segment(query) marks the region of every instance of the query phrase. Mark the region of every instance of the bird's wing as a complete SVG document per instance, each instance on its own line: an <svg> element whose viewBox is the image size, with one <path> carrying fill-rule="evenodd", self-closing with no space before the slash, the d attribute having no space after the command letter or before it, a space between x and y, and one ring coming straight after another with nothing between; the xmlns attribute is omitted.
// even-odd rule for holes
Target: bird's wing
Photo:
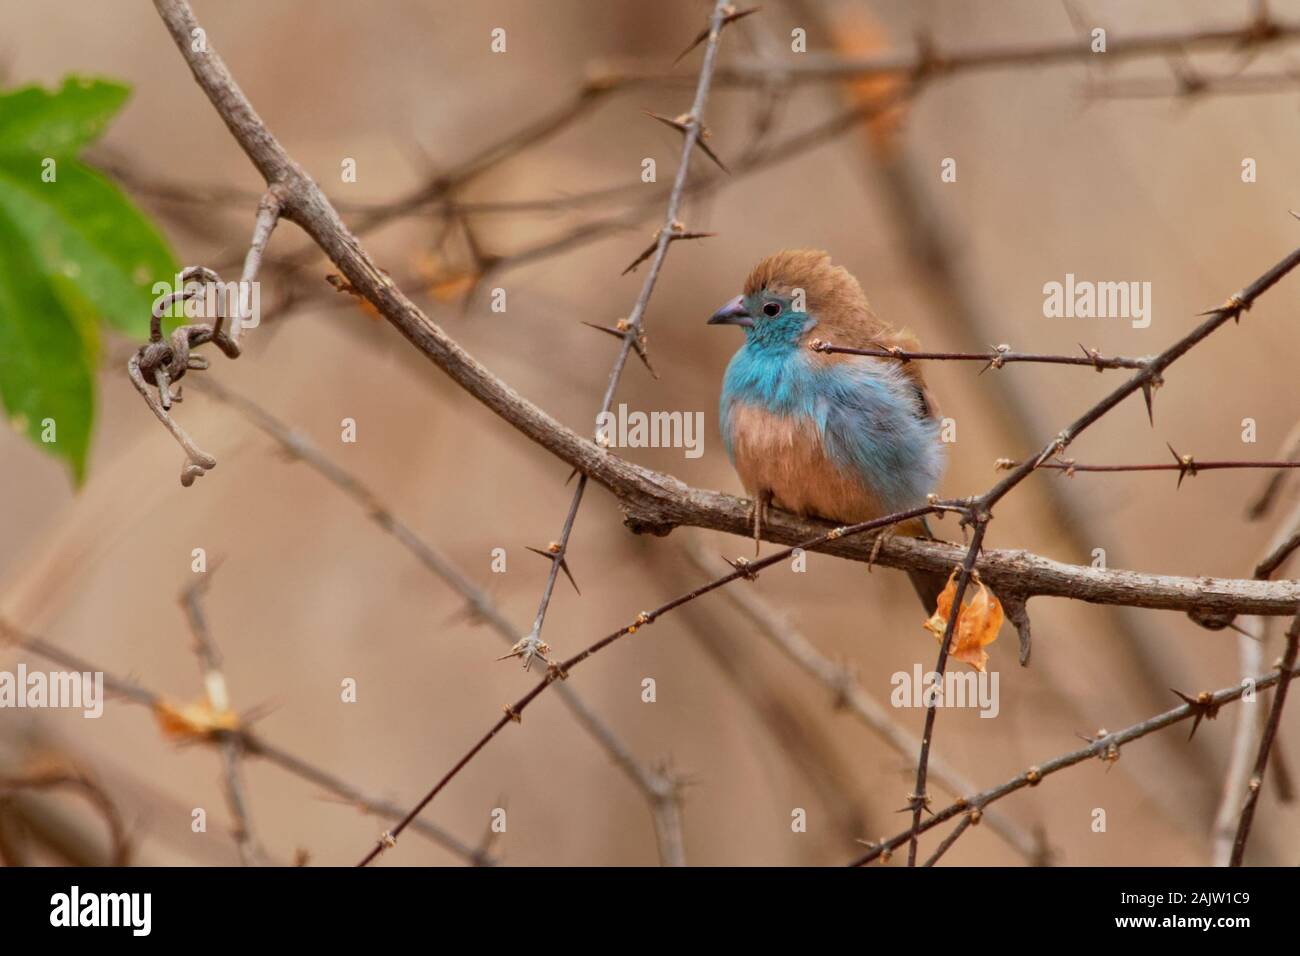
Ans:
<svg viewBox="0 0 1300 956"><path fill-rule="evenodd" d="M942 471L942 453L932 408L915 381L894 363L894 368L879 367L894 360L844 356L852 361L841 364L820 382L818 419L829 456L871 489L881 503L890 511L911 507L933 489ZM911 407L899 401L902 389L912 389L917 401Z"/></svg>
<svg viewBox="0 0 1300 956"><path fill-rule="evenodd" d="M809 333L809 337L816 337L840 346L864 349L880 348L887 349L897 348L907 352L920 351L920 342L909 329L896 329L877 317L869 307L863 307L854 314L836 318L823 319ZM887 362L897 365L911 383L916 393L918 415L923 418L940 419L940 412L936 399L925 383L920 361L902 362L898 360L822 353L819 357L824 360L855 362Z"/></svg>

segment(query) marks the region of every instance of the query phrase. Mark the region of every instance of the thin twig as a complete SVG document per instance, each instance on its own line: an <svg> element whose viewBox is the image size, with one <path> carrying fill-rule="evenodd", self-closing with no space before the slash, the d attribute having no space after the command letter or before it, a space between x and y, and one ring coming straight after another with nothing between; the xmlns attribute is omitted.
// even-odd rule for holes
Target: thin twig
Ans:
<svg viewBox="0 0 1300 956"><path fill-rule="evenodd" d="M1250 770L1262 730L1265 714L1261 707L1251 704L1236 709L1230 752L1211 837L1211 858L1213 865L1223 867L1229 866ZM1239 621L1241 632L1237 638L1238 667L1243 681L1261 671L1265 665L1264 642L1268 633L1269 619L1251 616Z"/></svg>
<svg viewBox="0 0 1300 956"><path fill-rule="evenodd" d="M679 163L645 279L631 312L624 323L622 343L616 355L597 419L610 410L627 361L635 346L640 342L644 315L659 278L670 243L687 232L679 223L679 215L693 152L697 146L703 147L703 116L717 59L721 31L730 11L726 0L715 0L691 110L675 122L683 137ZM541 635L559 571L568 569L566 555L572 531L589 479L585 473L577 481L558 541L547 549L551 556L551 563L531 631L513 649L527 669L536 655L546 660L547 645L542 641Z"/></svg>
<svg viewBox="0 0 1300 956"><path fill-rule="evenodd" d="M400 818L403 809L388 801L368 795L344 780L266 741L244 727L235 732L246 754L263 758L296 776L329 791L364 812L386 818ZM105 689L132 703L154 710L163 701L160 695L136 682L113 674L41 638L26 634L0 616L0 645L8 643L52 661L75 672L103 673ZM478 865L491 865L495 861L478 853L474 848L435 824L423 819L412 822L413 830L468 862Z"/></svg>
<svg viewBox="0 0 1300 956"><path fill-rule="evenodd" d="M487 592L470 580L446 555L422 537L356 477L321 452L306 436L279 420L255 402L211 378L201 383L200 390L235 409L248 421L279 444L293 459L302 461L353 500L371 521L394 538L428 569L465 599L468 612L474 619L484 621L511 646L520 634ZM567 684L556 689L565 706L644 796L651 809L663 865L684 865L685 857L682 841L680 783L669 773L661 772L636 758L628 744Z"/></svg>
<svg viewBox="0 0 1300 956"><path fill-rule="evenodd" d="M980 811L974 810L965 814L957 825L939 845L932 854L921 865L928 868L934 866L939 860L955 843L965 832L968 828L980 819Z"/></svg>
<svg viewBox="0 0 1300 956"><path fill-rule="evenodd" d="M723 596L748 619L764 637L804 671L833 693L835 707L845 709L901 756L909 756L918 750L920 739L897 725L884 706L868 693L854 677L851 669L828 658L752 589L723 589ZM1024 858L1033 863L1041 863L1046 855L1042 842L1008 816L991 810L985 817L987 824ZM939 756L931 755L930 772L938 783L954 797L973 791L974 785ZM705 574L714 574L713 564L696 542L683 550L694 564Z"/></svg>
<svg viewBox="0 0 1300 956"><path fill-rule="evenodd" d="M208 702L214 713L223 713L231 708L222 664L222 656L209 628L202 601L215 568L198 577L182 593L180 603L185 612L194 643ZM234 821L233 833L242 866L260 865L265 862L265 854L257 839L252 825L242 767L243 746L236 735L228 735L220 742L223 770L223 787L228 807Z"/></svg>
<svg viewBox="0 0 1300 956"><path fill-rule="evenodd" d="M582 472L582 482L621 470L627 479L618 489L634 529L662 532L683 523L681 506L668 511L653 505L663 502L665 485L579 438L512 392L469 357L401 294L390 278L367 257L321 193L266 129L211 46L201 57L189 49L189 38L196 23L184 0L155 0L155 4L193 73L235 137L268 182L284 186L284 215L302 226L340 268L349 283L450 376L533 439L540 442ZM1059 454L1076 436L1140 388L1149 397L1163 370L1230 319L1235 319L1300 261L1298 249L1209 315L1208 319L1055 437L1035 460L1023 463L978 499L971 512L979 539L994 505L1045 460ZM509 708L506 715L446 776L399 826L403 827L505 724L519 717L517 708ZM564 664L548 669L548 677L520 702L525 705L568 669ZM629 631L624 630L600 642L570 661L578 662ZM733 519L708 508L710 527L730 525ZM660 234L661 251L667 248L676 218L672 216ZM978 562L977 547L967 551L965 580ZM549 580L553 583L560 568L558 559L553 561ZM1026 588L1008 587L1023 604ZM888 545L879 550L886 561L897 546ZM683 166L689 159L692 143L684 141ZM693 597L694 593L654 613L662 613ZM387 843L381 843L366 859L374 859ZM621 352L624 361L631 348L630 337ZM1197 587L1198 604L1206 590ZM940 656L946 652L951 627Z"/></svg>
<svg viewBox="0 0 1300 956"><path fill-rule="evenodd" d="M277 191L273 188L267 190L259 202L252 239L244 261L239 288L240 302L234 311L230 333L232 340L238 343L245 319L250 317L247 304L243 299L244 293L257 279L266 247L280 217L280 199Z"/></svg>
<svg viewBox="0 0 1300 956"><path fill-rule="evenodd" d="M941 642L938 659L934 671L941 682L945 673L952 640L963 606L963 598L974 572L974 568L987 528L989 513L981 508L969 517L974 528L967 554L957 578L949 615ZM923 813L930 811L927 789L928 764L939 700L933 694L927 702L924 725L919 751L915 787L908 800L912 811L913 833L917 833ZM909 841L908 866L915 866L918 846L917 836Z"/></svg>
<svg viewBox="0 0 1300 956"><path fill-rule="evenodd" d="M60 768L49 768L16 775L0 775L0 793L22 790L70 789L83 795L103 818L107 827L110 839L110 865L118 868L130 865L131 845L123 818L115 803L97 782L80 770Z"/></svg>
<svg viewBox="0 0 1300 956"><path fill-rule="evenodd" d="M128 377L150 409L187 454L181 472L181 484L187 487L216 465L216 459L201 450L171 414L172 402L181 400L180 379L190 372L209 368L208 358L190 353L198 347L212 341L230 359L237 359L241 353L239 341L246 319L259 318L252 313L253 292L266 247L282 213L281 195L277 184L271 183L259 202L253 233L233 302L218 274L203 267L188 267L177 278L183 286L156 302L152 311L149 340L127 362ZM165 311L193 297L192 282L202 278L205 295L215 292L216 315L208 315L209 322L181 326L164 339L162 325ZM156 397L150 390L150 385L157 389Z"/></svg>
<svg viewBox="0 0 1300 956"><path fill-rule="evenodd" d="M832 354L845 354L894 359L904 363L915 360L940 361L975 361L985 363L985 369L996 369L1008 364L1023 363L1051 364L1092 367L1098 371L1121 369L1143 369L1147 363L1146 359L1115 356L1109 357L1100 355L1096 350L1085 348L1082 356L1014 352L1008 345L997 345L987 352L941 352L909 351L899 348L858 348L839 346L813 338L808 347L813 351Z"/></svg>
<svg viewBox="0 0 1300 956"><path fill-rule="evenodd" d="M1278 472L1272 475L1248 506L1246 514L1250 520L1257 520L1266 515L1273 503L1283 491L1289 476L1286 472ZM1282 442L1277 455L1279 459L1292 460L1300 457L1300 422L1297 422Z"/></svg>
<svg viewBox="0 0 1300 956"><path fill-rule="evenodd" d="M1087 100L1189 99L1210 96L1220 97L1262 95L1293 91L1300 83L1300 71L1287 69L1248 74L1208 74L1181 68L1169 78L1139 78L1088 83L1083 90Z"/></svg>
<svg viewBox="0 0 1300 956"><path fill-rule="evenodd" d="M1255 578L1262 580L1267 580L1277 571L1300 546L1300 527L1297 527L1290 535L1272 548L1270 552L1255 569Z"/></svg>
<svg viewBox="0 0 1300 956"><path fill-rule="evenodd" d="M1088 745L1029 768L1004 783L959 800L926 818L914 832L922 834L962 813L972 809L985 810L989 805L1026 787L1037 786L1046 777L1093 758L1114 760L1120 746L1238 700L1248 689L1242 683L1201 695L1190 703L1186 703L1119 731L1101 736L1090 741ZM910 828L876 844L849 865L865 865L891 852L911 839L914 831ZM1281 672L1274 672L1257 678L1252 685L1259 689L1271 687L1280 680Z"/></svg>
<svg viewBox="0 0 1300 956"><path fill-rule="evenodd" d="M1231 860L1239 818L1246 794L1251 755L1255 751L1264 727L1265 716L1259 707L1251 706L1239 708L1223 789L1212 832L1212 855L1215 866L1228 866ZM1300 506L1296 506L1275 532L1268 546L1266 555L1256 567L1255 577L1265 581L1282 566L1300 543ZM1269 632L1269 620L1252 616L1239 622L1238 650L1239 672L1244 681L1264 667L1264 644ZM1283 779L1275 772L1274 780Z"/></svg>
<svg viewBox="0 0 1300 956"><path fill-rule="evenodd" d="M1220 470L1271 470L1300 468L1300 461L1267 461L1233 460L1199 461L1186 456L1186 461L1171 463L1121 464L1085 464L1069 459L1043 462L1037 466L1042 470L1058 470L1068 473L1115 473L1176 471L1183 475L1194 477L1198 472ZM1008 470L1016 467L1022 463L1009 459L1000 459L995 463L998 470Z"/></svg>
<svg viewBox="0 0 1300 956"><path fill-rule="evenodd" d="M1262 734L1254 767L1250 777L1230 860L1230 866L1238 867L1242 864L1270 756L1277 734L1300 648L1300 614L1297 614L1286 633L1286 647L1279 670L1279 678L1274 692L1270 711Z"/></svg>
<svg viewBox="0 0 1300 956"><path fill-rule="evenodd" d="M563 662L549 664L545 677L515 703L504 708L505 714L469 749L392 830L388 831L358 865L366 866L395 843L402 831L498 733L512 722L520 723L526 707L555 682L568 678L574 668L606 647L652 623L665 614L741 578L752 580L758 572L788 558L796 548L811 549L828 540L858 535L938 512L940 508L928 506L853 525L837 528L792 547L785 548L753 561L741 559L732 573L712 580L649 611L642 611L633 622L602 638Z"/></svg>
<svg viewBox="0 0 1300 956"><path fill-rule="evenodd" d="M942 679L950 644L967 584L972 574L993 508L1000 500L1049 459L1057 457L1085 430L1137 391L1142 391L1150 409L1151 393L1167 368L1231 319L1237 321L1265 291L1271 288L1300 263L1300 249L1296 249L1256 280L1227 299L1223 305L1208 312L1205 321L1146 363L1143 368L1064 429L1034 458L1011 467L1010 474L971 502L965 520L975 529L959 574L936 669ZM928 798L925 787L928 756L937 708L934 700L928 704L917 770L917 785L909 799L913 814L912 834L909 839L908 866L915 866L922 814L928 810ZM1013 587L1010 591L1023 611L1023 599Z"/></svg>
<svg viewBox="0 0 1300 956"><path fill-rule="evenodd" d="M945 200L926 186L928 178L916 174L921 165L906 142L903 108L863 121L857 137L871 162L865 172L873 180L900 242L895 243L910 261L918 278L914 290L928 301L931 314L945 318L945 332L957 341L1001 342L998 308L989 308L981 300L978 278L965 266L968 243L949 228ZM1126 668L1150 700L1142 706L1156 708L1165 702L1155 700L1161 669L1151 659L1154 649L1153 617L1121 605L1106 608L1107 631L1130 655ZM1020 375L994 375L986 386L994 400L988 412L1006 423L1005 431L1021 443L1047 431L1041 392ZM833 18L822 4L798 3L798 18L820 35L835 37L837 47L845 54L869 55L881 51L890 39L868 17L843 19L852 10L835 8ZM1089 553L1095 534L1095 516L1082 506L1082 497L1065 492L1063 483L1047 482L1035 490L1044 498L1054 531L1067 551ZM851 81L830 92L845 96L850 104L870 103L906 80L893 75L862 81ZM1022 665L1029 662L1031 627L1024 601L1004 600L1004 609L1019 633ZM1204 755L1189 748L1171 748L1172 755L1191 764L1204 764ZM1071 17L1077 35L1091 33L1080 17ZM1081 353L1091 359L1099 350L1080 344ZM1196 765L1191 772L1202 775L1207 768Z"/></svg>
<svg viewBox="0 0 1300 956"><path fill-rule="evenodd" d="M883 76L902 76L918 81L980 71L1102 60L1109 61L1174 54L1197 49L1247 49L1272 43L1289 42L1300 36L1300 23L1272 19L1266 12L1230 26L1136 34L1126 37L1108 31L1105 53L1093 52L1089 35L1030 44L1004 44L945 51L924 35L914 52L893 52L861 57L814 53L772 60L746 60L718 70L717 85L742 87L761 86L775 73L786 83L837 82ZM680 75L613 65L606 74L610 82L681 82Z"/></svg>

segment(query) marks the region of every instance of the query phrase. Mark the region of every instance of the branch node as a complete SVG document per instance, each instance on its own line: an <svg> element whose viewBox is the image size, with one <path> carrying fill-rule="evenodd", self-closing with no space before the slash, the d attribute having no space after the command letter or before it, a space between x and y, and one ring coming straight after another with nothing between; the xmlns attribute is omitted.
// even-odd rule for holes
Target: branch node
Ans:
<svg viewBox="0 0 1300 956"><path fill-rule="evenodd" d="M1194 698L1170 687L1171 692L1180 698L1191 710L1195 715L1192 727L1188 737L1189 741L1193 738L1203 719L1213 720L1217 717L1223 702L1216 700L1213 694L1209 692L1201 692Z"/></svg>
<svg viewBox="0 0 1300 956"><path fill-rule="evenodd" d="M1177 486L1180 489L1184 478L1188 476L1196 477L1198 473L1196 464L1192 455L1181 455L1174 449L1170 443L1166 444L1179 466Z"/></svg>
<svg viewBox="0 0 1300 956"><path fill-rule="evenodd" d="M728 558L724 554L723 560L734 569L739 572L743 579L749 581L756 581L758 577L758 572L752 569L750 561L746 558L741 556L734 559Z"/></svg>

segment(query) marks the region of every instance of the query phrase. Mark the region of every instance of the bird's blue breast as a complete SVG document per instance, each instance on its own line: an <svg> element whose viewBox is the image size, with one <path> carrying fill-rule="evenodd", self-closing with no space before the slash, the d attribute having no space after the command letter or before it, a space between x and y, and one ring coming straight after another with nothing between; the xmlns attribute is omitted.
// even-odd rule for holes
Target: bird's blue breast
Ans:
<svg viewBox="0 0 1300 956"><path fill-rule="evenodd" d="M807 421L816 429L828 457L838 469L862 482L889 512L921 505L939 481L944 461L935 420L921 413L918 397L909 379L892 364L870 361L825 361L798 346L783 348L757 347L751 342L741 347L727 367L721 397L721 429L729 455L735 462L732 409L739 405L754 405L773 415Z"/></svg>

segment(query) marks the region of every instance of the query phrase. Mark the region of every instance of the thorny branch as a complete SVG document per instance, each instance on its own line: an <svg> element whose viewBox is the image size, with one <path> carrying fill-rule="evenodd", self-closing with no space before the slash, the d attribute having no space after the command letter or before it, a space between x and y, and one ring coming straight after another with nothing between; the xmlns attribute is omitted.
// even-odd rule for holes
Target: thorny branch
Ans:
<svg viewBox="0 0 1300 956"><path fill-rule="evenodd" d="M353 230L359 236L396 219L420 215L435 207L444 218L443 236L460 230L471 247L476 246L467 215L559 210L644 192L640 187L612 186L571 194L534 199L477 202L458 199L457 192L485 172L554 136L588 113L611 94L663 82L674 83L686 79L678 74L648 74L594 64L579 91L556 109L522 126L449 170L431 174L426 181L393 199L374 204L335 200L338 209L359 213ZM1042 47L992 48L962 52L961 56L896 57L892 55L843 62L860 64L870 72L904 77L903 82L886 96L854 106L827 121L769 146L748 151L741 162L732 166L730 181L779 163L859 127L860 123L920 93L941 66L945 75L986 66L1023 67L1095 58L1088 43L1064 41ZM1273 21L1265 9L1240 26L1160 34L1112 40L1107 57L1152 56L1199 48L1228 47L1252 52L1270 43L1289 43L1297 33L1295 25ZM472 284L476 288L489 272L496 273L565 252L636 224L653 209L661 208L666 190L640 203L630 215L594 220L510 253L488 254L473 249ZM236 189L216 190L141 179L117 162L113 169L136 189L168 202L210 203L253 200L257 195ZM741 79L719 66L729 85L755 86L773 93L788 92L792 80L786 78L791 64L786 61L743 66L755 74ZM275 263L289 275L297 271L317 252L311 247ZM706 193L728 182L726 178L708 177L689 183L686 194ZM818 55L802 55L797 62L814 73L820 70ZM729 15L732 21L755 11L747 9ZM923 42L917 56L934 48L932 43Z"/></svg>
<svg viewBox="0 0 1300 956"><path fill-rule="evenodd" d="M565 427L489 372L423 314L367 256L314 183L293 162L252 110L211 45L205 55L189 51L189 30L197 26L186 6L170 0L157 2L193 71L242 146L263 173L281 178L282 215L302 225L333 259L353 289L368 300L424 354L464 389L534 441L617 496L632 530L664 535L677 526L694 526L749 536L752 530L749 504L732 496L688 487L671 476L634 465ZM985 582L999 593L1070 597L1091 602L1185 611L1200 607L1219 613L1293 614L1300 603L1300 586L1294 582L1263 582L1163 576L1067 565L1021 551L987 550L975 565ZM849 539L827 542L828 553L897 568L947 571L960 561L964 550L944 543L896 537L875 550L872 542ZM808 538L820 525L774 510L763 532L766 540L789 545ZM848 129L860 118L858 109L843 121Z"/></svg>
<svg viewBox="0 0 1300 956"><path fill-rule="evenodd" d="M721 165L704 141L705 133L703 114L717 57L721 31L731 12L725 0L715 0L704 46L704 53L693 102L689 112L676 120L667 121L683 135L683 143L678 167L669 196L663 222L656 236L646 276L631 313L618 327L622 337L600 408L601 415L610 410L627 361L634 348L647 364L642 327L644 316L672 242L690 235L678 220L693 151L698 147ZM568 568L566 554L574 523L590 477L580 474L558 541L546 548L551 564L531 631L512 647L512 654L520 656L526 670L536 655L545 660L549 647L542 641L541 634L559 571L564 570L572 578ZM639 257L629 268L634 268L641 261Z"/></svg>
<svg viewBox="0 0 1300 956"><path fill-rule="evenodd" d="M883 705L868 693L855 678L850 668L826 657L805 636L784 620L778 612L749 589L727 588L722 593L764 636L805 672L817 680L833 694L835 707L847 710L901 756L915 753L920 743L918 738L898 726ZM1011 818L996 811L991 811L984 816L989 826L1031 863L1041 862L1047 855L1041 839L1028 832ZM973 785L956 770L935 755L931 760L931 773L940 784L954 796L973 791ZM714 572L713 561L707 560L702 548L693 543L685 552L700 571L711 576Z"/></svg>
<svg viewBox="0 0 1300 956"><path fill-rule="evenodd" d="M995 504L1052 457L1057 457L1085 430L1135 392L1142 391L1150 409L1152 388L1162 380L1163 371L1231 319L1238 322L1254 302L1300 263L1300 249L1297 249L1253 282L1227 299L1224 304L1208 312L1205 321L1145 364L1143 368L1063 430L1036 457L1011 467L1009 475L980 496L971 500L965 519L975 529L958 577L952 607L960 610L966 586L975 570L976 559ZM929 808L925 786L929 747L937 709L935 700L928 702L918 766L916 790L909 796L913 813L913 825L909 841L908 866L915 866L922 815ZM1029 624L1023 596L1009 588L1022 645L1022 661L1027 659L1029 650ZM950 644L960 614L955 609L948 619L936 669L941 678L944 673Z"/></svg>
<svg viewBox="0 0 1300 956"><path fill-rule="evenodd" d="M1251 707L1238 710L1223 789L1212 832L1212 859L1215 865L1225 866L1230 863L1241 811L1248 791L1251 753L1257 747L1266 718L1258 713L1258 708ZM1255 578L1268 579L1286 562L1300 543L1300 506L1297 506L1275 531L1264 557L1256 567ZM1269 631L1269 620L1251 616L1240 622L1237 643L1240 676L1245 681L1264 667L1264 643ZM1274 782L1285 783L1284 774L1274 772Z"/></svg>
<svg viewBox="0 0 1300 956"><path fill-rule="evenodd" d="M222 668L222 657L209 627L202 601L211 580L210 575L215 569L198 577L183 591L180 601L194 639L194 650L198 659L208 702L215 713L222 713L231 709L226 681ZM264 860L264 855L253 830L242 770L243 747L238 735L227 735L220 743L223 771L223 786L227 803L235 824L233 832L241 863L245 866L260 865Z"/></svg>
<svg viewBox="0 0 1300 956"><path fill-rule="evenodd" d="M988 352L936 352L908 351L897 347L859 348L839 346L815 338L808 344L811 350L824 353L845 354L897 359L901 364L916 360L976 361L985 363L983 371L1002 368L1006 364L1027 363L1068 365L1092 367L1098 371L1121 369L1143 369L1147 362L1146 358L1104 357L1096 350L1079 345L1084 354L1080 356L1014 352L1009 345L1001 344L991 347Z"/></svg>
<svg viewBox="0 0 1300 956"><path fill-rule="evenodd" d="M925 867L933 867L939 860L956 842L965 832L968 827L981 821L987 815L979 810L972 810L963 815L961 820L955 828L948 834L931 855L921 865Z"/></svg>
<svg viewBox="0 0 1300 956"><path fill-rule="evenodd" d="M563 662L549 664L545 677L519 700L505 708L505 714L434 786L394 829L388 832L358 865L366 866L395 843L401 832L490 741L511 722L521 723L523 711L554 682L567 679L573 669L606 647L652 623L663 615L738 579L752 580L762 570L786 559L798 548L808 550L828 541L882 529L895 524L941 511L941 506L932 505L857 524L833 529L793 547L787 547L758 560L739 559L733 572L713 580L650 611L642 611L633 622L604 637Z"/></svg>
<svg viewBox="0 0 1300 956"><path fill-rule="evenodd" d="M815 54L765 61L747 60L715 70L715 85L752 87L780 94L795 85L811 82L837 82L875 76L900 78L899 86L888 94L845 110L824 123L746 155L742 162L731 167L731 181L783 161L858 127L864 121L893 109L923 92L934 79L980 70L1045 66L1104 58L1109 62L1139 57L1170 56L1201 49L1233 49L1250 54L1265 47L1290 43L1300 36L1300 23L1278 21L1263 7L1238 26L1109 37L1105 54L1093 53L1091 36L1039 44L988 47L942 53L929 38L921 37L916 53L886 54L860 58ZM490 267L498 270L564 251L633 224L640 217L635 215L581 224L566 233L493 260ZM458 205L462 212L503 212L568 208L630 192L614 186L557 198ZM593 67L586 90L604 93L648 84L684 82L682 75L606 65ZM706 191L727 181L715 178L697 181L688 191Z"/></svg>
<svg viewBox="0 0 1300 956"><path fill-rule="evenodd" d="M1270 710L1260 742L1253 770L1247 784L1247 790L1233 846L1230 865L1236 868L1242 864L1266 770L1276 737L1300 650L1300 613L1291 623L1286 634L1286 648L1279 666L1277 686L1274 692Z"/></svg>
<svg viewBox="0 0 1300 956"><path fill-rule="evenodd" d="M368 795L348 782L265 740L244 726L228 735L237 738L245 755L262 758L295 776L333 794L346 804L381 817L398 818L403 809L389 801ZM10 644L54 662L74 672L104 673L104 688L130 702L155 711L163 701L161 695L131 680L117 676L41 638L24 633L0 616L0 645ZM494 860L435 824L425 820L417 820L412 823L413 830L474 865L493 865Z"/></svg>
<svg viewBox="0 0 1300 956"><path fill-rule="evenodd" d="M182 0L154 0L157 7L197 79L245 151L272 187L279 186L283 200L282 214L303 227L341 269L347 280L431 359L480 400L582 472L582 479L609 477L608 469L626 469L633 481L615 486L634 529L666 532L676 525L692 523L676 501L666 508L653 480L663 478L601 454L492 377L423 315L367 257L318 188L285 153L254 112L215 52L194 53L186 43L195 22ZM1294 267L1300 255L1299 249L1211 314L1208 319L1060 434L1036 458L1023 463L966 509L966 520L975 526L974 546L967 549L958 586L959 595L975 570L984 571L978 548L993 506L1042 463L1059 454L1078 434L1140 388L1148 397L1165 368L1231 318L1236 319L1263 293ZM516 706L470 751L399 826L399 831L508 721L520 718ZM562 665L552 665L545 680L520 702L523 706L575 663L626 633L625 628ZM918 789L913 798L917 821L925 805L923 759L918 766ZM1024 582L1007 581L1006 592L1022 606L1029 592ZM658 515L637 514L633 501L639 495L661 506ZM676 220L670 216L667 228L658 234L661 254L671 240ZM716 510L702 526L717 527L733 523ZM939 655L942 664L948 649L955 617L950 623ZM561 544L549 579L552 588L564 552ZM810 548L836 539L834 531L805 545ZM1294 612L1294 598L1290 599L1273 611ZM566 538L579 500L577 495L566 522ZM769 539L782 540L782 529L769 527ZM1196 588L1199 608L1207 595L1203 585ZM916 822L906 838L911 842L922 829ZM1244 602L1229 600L1235 614L1244 610ZM693 146L688 138L683 151L683 167ZM892 547L881 548L883 563L889 563ZM632 347L630 335L621 353L623 362ZM677 606L679 599L644 620ZM844 121L850 124L861 117L856 111ZM689 128L699 132L698 112ZM381 843L366 860L373 859L386 844ZM933 724L933 707L927 712L927 725ZM537 653L537 645L520 649ZM1137 599L1135 605L1156 606ZM703 81L696 95L708 88ZM990 574L984 577L997 589Z"/></svg>
<svg viewBox="0 0 1300 956"><path fill-rule="evenodd" d="M1087 464L1068 459L1042 462L1038 467L1042 469L1063 471L1068 477L1078 473L1121 473L1177 471L1179 487L1185 477L1195 477L1199 472L1222 470L1283 470L1300 468L1300 461L1267 461L1233 460L1198 461L1191 455L1180 454L1171 448L1175 459L1174 463L1118 464ZM995 464L998 470L1012 470L1022 463L1009 459L998 459Z"/></svg>
<svg viewBox="0 0 1300 956"><path fill-rule="evenodd" d="M1120 746L1191 718L1202 717L1239 698L1248 690L1244 682L1211 693L1205 693L1168 711L1114 733L1100 732L1084 747L1029 768L1002 784L960 799L927 817L918 827L908 829L873 844L867 852L853 861L851 865L861 866L879 859L886 861L895 849L919 835L963 813L982 811L991 804L1025 787L1036 786L1048 776L1093 758L1110 762L1118 758ZM1258 677L1252 684L1258 689L1267 689L1280 681L1281 671Z"/></svg>
<svg viewBox="0 0 1300 956"><path fill-rule="evenodd" d="M990 517L989 511L980 505L970 513L969 520L975 529L958 577L951 605L952 610L946 623L935 671L941 681L945 672L949 653L966 590L972 578L976 559L982 544ZM917 832L923 813L929 811L929 800L927 790L928 764L937 710L937 701L933 698L928 701L919 752L915 787L909 798L913 822L913 833ZM918 846L918 840L914 835L909 844L908 865L915 866Z"/></svg>
<svg viewBox="0 0 1300 956"><path fill-rule="evenodd" d="M1183 31L1168 31L1129 35L1108 35L1104 52L1094 52L1090 35L1032 44L1005 44L943 51L927 34L919 36L916 51L854 57L810 52L793 59L751 60L719 68L715 82L721 87L760 87L772 80L785 84L836 82L897 75L918 84L963 73L1016 67L1056 65L1104 58L1109 61L1146 57L1169 56L1196 50L1251 50L1295 40L1300 34L1300 22L1278 20L1263 8L1240 24ZM616 83L681 82L675 74L610 67L605 74L607 82Z"/></svg>
<svg viewBox="0 0 1300 956"><path fill-rule="evenodd" d="M465 599L467 615L488 625L510 645L518 632L488 593L468 579L453 561L417 533L363 483L324 454L302 434L275 418L258 404L209 378L202 383L201 391L236 409L243 417L278 443L288 454L312 468L359 505L372 522L391 535L426 567ZM631 749L573 688L565 684L556 689L565 706L644 796L651 809L663 865L685 865L685 852L682 844L681 783L670 771L657 769L637 759Z"/></svg>

